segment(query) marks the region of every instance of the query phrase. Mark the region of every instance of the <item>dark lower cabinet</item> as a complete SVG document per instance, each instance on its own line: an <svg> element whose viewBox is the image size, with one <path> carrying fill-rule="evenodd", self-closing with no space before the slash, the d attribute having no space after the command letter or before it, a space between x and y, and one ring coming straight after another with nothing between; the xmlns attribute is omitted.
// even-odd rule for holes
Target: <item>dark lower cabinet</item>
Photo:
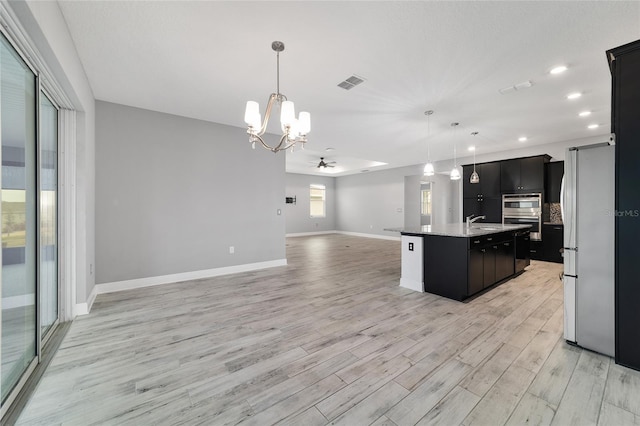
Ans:
<svg viewBox="0 0 640 426"><path fill-rule="evenodd" d="M497 246L490 245L482 249L484 254L483 265L484 268L483 273L483 288L486 288L496 283L496 270L495 266L496 260Z"/></svg>
<svg viewBox="0 0 640 426"><path fill-rule="evenodd" d="M517 231L515 238L515 272L517 273L523 271L526 267L530 265L530 231Z"/></svg>
<svg viewBox="0 0 640 426"><path fill-rule="evenodd" d="M515 270L515 250L513 241L504 241L497 246L495 266L496 274L496 281L500 281L514 274Z"/></svg>
<svg viewBox="0 0 640 426"><path fill-rule="evenodd" d="M544 248L542 244L542 241L535 241L531 240L530 243L530 258L534 260L543 260L544 256Z"/></svg>
<svg viewBox="0 0 640 426"><path fill-rule="evenodd" d="M557 263L563 263L563 257L561 251L563 247L564 229L563 225L545 225L542 226L543 253L542 260Z"/></svg>
<svg viewBox="0 0 640 426"><path fill-rule="evenodd" d="M516 254L516 233L511 231L470 238L442 236L436 235L424 235L424 254L423 271L425 291L457 300L463 300L499 282L512 276L516 273L514 266Z"/></svg>
<svg viewBox="0 0 640 426"><path fill-rule="evenodd" d="M481 248L469 250L468 271L468 294L474 294L484 289L484 253L487 249Z"/></svg>

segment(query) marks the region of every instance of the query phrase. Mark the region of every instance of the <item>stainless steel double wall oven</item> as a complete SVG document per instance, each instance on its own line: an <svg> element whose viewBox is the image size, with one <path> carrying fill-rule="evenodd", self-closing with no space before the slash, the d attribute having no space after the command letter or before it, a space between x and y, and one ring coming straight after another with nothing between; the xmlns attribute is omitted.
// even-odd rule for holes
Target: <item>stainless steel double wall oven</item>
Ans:
<svg viewBox="0 0 640 426"><path fill-rule="evenodd" d="M542 193L530 193L528 194L504 194L502 197L502 220L503 224L531 225L531 232L530 237L532 241L541 241L542 237L541 233L542 217Z"/></svg>

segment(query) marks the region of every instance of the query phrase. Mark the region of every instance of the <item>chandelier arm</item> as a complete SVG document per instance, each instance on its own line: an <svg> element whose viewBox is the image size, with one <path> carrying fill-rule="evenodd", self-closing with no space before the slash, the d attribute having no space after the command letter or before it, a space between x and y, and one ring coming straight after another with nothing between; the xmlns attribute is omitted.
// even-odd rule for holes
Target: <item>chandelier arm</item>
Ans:
<svg viewBox="0 0 640 426"><path fill-rule="evenodd" d="M287 126L284 133L280 139L279 143L276 147L271 150L275 152L286 149L288 148L285 143L289 135L289 127Z"/></svg>
<svg viewBox="0 0 640 426"><path fill-rule="evenodd" d="M305 140L296 138L296 139L284 147L280 148L280 150L287 150L290 148L291 148L297 144L303 144L307 141Z"/></svg>
<svg viewBox="0 0 640 426"><path fill-rule="evenodd" d="M262 145L265 148L269 150L274 150L268 145L267 145L261 137L260 135L256 134L251 134L249 141L250 143L254 143L257 141L259 141Z"/></svg>
<svg viewBox="0 0 640 426"><path fill-rule="evenodd" d="M261 136L266 132L267 125L271 115L273 105L277 98L277 94L273 93L269 96L265 113L261 127L257 134Z"/></svg>

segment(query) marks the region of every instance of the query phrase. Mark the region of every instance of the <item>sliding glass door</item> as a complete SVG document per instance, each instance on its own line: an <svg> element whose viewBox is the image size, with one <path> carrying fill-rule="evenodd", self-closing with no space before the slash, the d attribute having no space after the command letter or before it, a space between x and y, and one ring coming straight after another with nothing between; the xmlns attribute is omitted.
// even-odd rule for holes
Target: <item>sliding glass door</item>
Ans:
<svg viewBox="0 0 640 426"><path fill-rule="evenodd" d="M58 109L45 94L40 92L40 101L39 120L40 124L39 143L39 210L40 214L39 221L40 232L39 263L39 303L41 338L45 339L58 317L58 268L57 207L58 157L57 153L58 139Z"/></svg>
<svg viewBox="0 0 640 426"><path fill-rule="evenodd" d="M2 142L1 213L2 253L1 310L1 348L0 359L1 378L0 389L3 403L37 356L36 300L37 238L36 132L37 128L36 117L37 80L35 75L3 36L0 47L0 125Z"/></svg>
<svg viewBox="0 0 640 426"><path fill-rule="evenodd" d="M1 237L2 241L0 295L1 302L0 321L0 384L1 408L3 413L38 361L42 346L57 324L59 312L58 245L58 108L40 88L37 76L21 57L4 35L0 35L0 100L1 168L0 187Z"/></svg>

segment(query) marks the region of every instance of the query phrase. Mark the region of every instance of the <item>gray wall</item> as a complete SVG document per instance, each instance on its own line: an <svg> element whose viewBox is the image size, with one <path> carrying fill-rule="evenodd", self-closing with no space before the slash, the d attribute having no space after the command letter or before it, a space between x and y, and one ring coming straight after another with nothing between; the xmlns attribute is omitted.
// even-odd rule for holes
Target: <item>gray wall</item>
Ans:
<svg viewBox="0 0 640 426"><path fill-rule="evenodd" d="M397 237L397 233L383 231L384 228L404 226L404 210L405 176L409 176L421 174L423 166L418 165L339 177L336 178L336 206L337 230L342 231Z"/></svg>
<svg viewBox="0 0 640 426"><path fill-rule="evenodd" d="M314 232L332 231L336 230L336 208L335 185L335 178L330 176L317 176L288 173L286 175L286 197L296 197L296 204L287 204L285 208L286 234ZM325 185L326 191L326 218L310 218L310 208L309 185L315 184Z"/></svg>
<svg viewBox="0 0 640 426"><path fill-rule="evenodd" d="M420 201L421 182L430 182L432 193L432 209L431 224L442 224L460 222L459 214L461 201L460 196L461 181L451 181L448 175L442 174L437 174L430 177L419 175L405 176L405 202L404 206L405 212L405 227L421 226Z"/></svg>
<svg viewBox="0 0 640 426"><path fill-rule="evenodd" d="M285 258L285 215L277 215L277 209L284 209L285 193L285 156L274 154L261 148L251 149L244 129L109 103L96 101L96 283L103 283L202 270ZM229 246L235 246L235 254L229 254Z"/></svg>

